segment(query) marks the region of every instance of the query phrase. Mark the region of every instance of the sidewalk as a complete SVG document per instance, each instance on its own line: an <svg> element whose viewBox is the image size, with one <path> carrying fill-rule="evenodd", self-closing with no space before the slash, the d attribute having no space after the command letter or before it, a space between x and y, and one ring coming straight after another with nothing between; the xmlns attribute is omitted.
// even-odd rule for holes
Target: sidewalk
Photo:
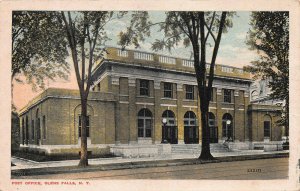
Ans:
<svg viewBox="0 0 300 191"><path fill-rule="evenodd" d="M289 152L287 151L281 151L265 152L257 150L249 150L245 151L234 152L218 153L211 153L218 160L214 161L203 161L197 160L198 155L188 154L173 155L152 157L146 158L125 158L119 157L111 158L107 158L89 159L89 167L84 170L111 170L115 169L136 168L141 168L151 166L159 166L182 165L215 162L226 162L244 160L253 160L257 159L270 158L287 157ZM83 170L77 168L79 160L52 161L44 162L37 162L18 158L12 157L12 163L16 165L11 167L12 173L13 174L28 172L31 172L26 174L36 173L39 174L46 170L50 173L64 173L63 169Z"/></svg>

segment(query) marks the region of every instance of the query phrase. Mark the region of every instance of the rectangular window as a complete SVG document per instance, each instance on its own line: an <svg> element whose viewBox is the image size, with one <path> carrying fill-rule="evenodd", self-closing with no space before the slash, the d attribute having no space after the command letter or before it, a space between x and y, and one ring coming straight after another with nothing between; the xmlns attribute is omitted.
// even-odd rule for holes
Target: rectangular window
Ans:
<svg viewBox="0 0 300 191"><path fill-rule="evenodd" d="M42 124L43 122L43 139L46 139L46 119L44 114L42 121L43 119Z"/></svg>
<svg viewBox="0 0 300 191"><path fill-rule="evenodd" d="M90 129L89 131L90 127L90 123L89 116L87 116L86 127L86 136L89 137L90 137L90 131L89 133ZM78 126L78 134L80 138L81 136L81 115L79 115Z"/></svg>
<svg viewBox="0 0 300 191"><path fill-rule="evenodd" d="M172 87L172 83L166 83L165 81L164 86L164 97L167 98L172 98L173 97L172 92L173 88Z"/></svg>
<svg viewBox="0 0 300 191"><path fill-rule="evenodd" d="M140 95L145 96L149 96L149 81L147 80L140 80Z"/></svg>
<svg viewBox="0 0 300 191"><path fill-rule="evenodd" d="M190 85L186 85L186 99L193 100L194 100L194 86Z"/></svg>
<svg viewBox="0 0 300 191"><path fill-rule="evenodd" d="M232 91L228 89L224 89L224 102L227 103L231 103L231 95Z"/></svg>
<svg viewBox="0 0 300 191"><path fill-rule="evenodd" d="M264 121L264 137L265 137L269 138L270 136L270 121Z"/></svg>

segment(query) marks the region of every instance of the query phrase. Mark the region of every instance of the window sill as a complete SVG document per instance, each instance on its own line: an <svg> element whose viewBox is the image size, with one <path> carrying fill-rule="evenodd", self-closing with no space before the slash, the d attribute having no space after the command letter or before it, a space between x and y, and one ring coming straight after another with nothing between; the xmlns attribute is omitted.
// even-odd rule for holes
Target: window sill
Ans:
<svg viewBox="0 0 300 191"><path fill-rule="evenodd" d="M168 98L164 97L160 99L165 100L172 100L177 101L177 99L172 98Z"/></svg>
<svg viewBox="0 0 300 191"><path fill-rule="evenodd" d="M146 96L145 96L140 95L135 97L140 98L147 98L154 99L154 97Z"/></svg>
<svg viewBox="0 0 300 191"><path fill-rule="evenodd" d="M183 101L190 102L196 102L196 100L194 99L183 99Z"/></svg>
<svg viewBox="0 0 300 191"><path fill-rule="evenodd" d="M222 104L234 105L234 103L222 102Z"/></svg>

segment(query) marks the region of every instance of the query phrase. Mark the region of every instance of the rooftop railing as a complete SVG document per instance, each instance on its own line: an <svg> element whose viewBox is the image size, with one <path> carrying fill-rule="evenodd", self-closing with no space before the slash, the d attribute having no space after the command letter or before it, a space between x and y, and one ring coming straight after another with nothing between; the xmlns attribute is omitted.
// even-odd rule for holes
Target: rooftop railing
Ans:
<svg viewBox="0 0 300 191"><path fill-rule="evenodd" d="M126 61L141 60L145 65L148 61L150 65L151 64L162 64L166 66L169 64L170 65L174 65L177 69L188 70L192 70L194 66L194 62L193 60L178 58L162 55L151 53L132 50L124 50L117 48L116 48L111 47L107 49L115 53L109 54L108 53L108 58L120 59L121 60ZM244 76L248 78L251 76L246 72L242 70L244 69L230 66L216 64L214 68L214 69L218 74L222 75L227 72L229 76L230 75ZM210 64L206 64L206 69L209 70L210 68Z"/></svg>

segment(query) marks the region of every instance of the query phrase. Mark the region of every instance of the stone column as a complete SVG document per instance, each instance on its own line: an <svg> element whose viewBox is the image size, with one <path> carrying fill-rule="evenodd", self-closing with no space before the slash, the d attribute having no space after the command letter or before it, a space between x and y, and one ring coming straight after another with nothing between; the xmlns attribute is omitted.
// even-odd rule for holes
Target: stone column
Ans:
<svg viewBox="0 0 300 191"><path fill-rule="evenodd" d="M176 117L177 119L178 137L178 144L184 144L184 115L182 105L183 99L185 98L184 95L183 88L183 84L177 84L177 113Z"/></svg>

